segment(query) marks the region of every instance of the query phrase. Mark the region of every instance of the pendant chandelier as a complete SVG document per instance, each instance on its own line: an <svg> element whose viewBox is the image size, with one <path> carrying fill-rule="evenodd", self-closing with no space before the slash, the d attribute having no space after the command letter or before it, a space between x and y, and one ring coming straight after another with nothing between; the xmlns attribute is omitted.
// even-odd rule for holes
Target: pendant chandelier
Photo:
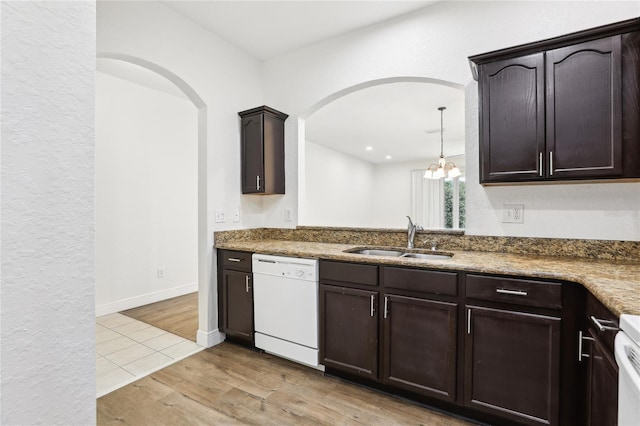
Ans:
<svg viewBox="0 0 640 426"><path fill-rule="evenodd" d="M441 135L441 152L437 164L431 164L425 171L424 178L433 179L441 179L446 177L453 178L457 177L461 175L459 168L452 162L447 162L443 152L443 112L447 107L439 107L438 109L441 114L441 127L440 131Z"/></svg>

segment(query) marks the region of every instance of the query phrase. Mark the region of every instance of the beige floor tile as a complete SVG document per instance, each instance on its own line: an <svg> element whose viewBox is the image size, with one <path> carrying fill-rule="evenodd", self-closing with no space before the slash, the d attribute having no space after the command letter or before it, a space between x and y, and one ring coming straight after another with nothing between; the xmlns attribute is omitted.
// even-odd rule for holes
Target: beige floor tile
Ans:
<svg viewBox="0 0 640 426"><path fill-rule="evenodd" d="M138 343L124 336L122 336L117 338L104 342L97 344L96 350L98 354L104 356L123 349L134 345Z"/></svg>
<svg viewBox="0 0 640 426"><path fill-rule="evenodd" d="M196 353L204 348L191 341L185 340L185 341L169 347L160 352L174 359L181 359L192 354Z"/></svg>
<svg viewBox="0 0 640 426"><path fill-rule="evenodd" d="M101 325L97 323L96 324L96 334L98 334L103 331L108 330L108 328Z"/></svg>
<svg viewBox="0 0 640 426"><path fill-rule="evenodd" d="M162 354L158 352L149 355L144 357L122 367L129 372L137 376L139 375L143 375L156 370L172 363L174 360L168 356Z"/></svg>
<svg viewBox="0 0 640 426"><path fill-rule="evenodd" d="M105 358L101 356L98 356L96 362L96 375L99 376L115 369L119 366L117 365Z"/></svg>
<svg viewBox="0 0 640 426"><path fill-rule="evenodd" d="M102 375L97 376L96 384L96 388L97 396L102 396L107 391L115 390L117 388L126 384L130 383L135 377L134 375L123 369L119 367Z"/></svg>
<svg viewBox="0 0 640 426"><path fill-rule="evenodd" d="M157 337L168 333L163 330L156 327L151 326L137 331L127 335L130 338L139 342L143 342Z"/></svg>
<svg viewBox="0 0 640 426"><path fill-rule="evenodd" d="M105 342L116 338L121 336L122 335L110 329L106 328L105 327L104 331L101 331L96 334L96 342L97 344Z"/></svg>
<svg viewBox="0 0 640 426"><path fill-rule="evenodd" d="M96 320L97 323L105 327L109 328L113 328L127 324L135 321L137 321L133 319L124 315L117 313L113 313L115 314L111 314L104 316L98 317Z"/></svg>
<svg viewBox="0 0 640 426"><path fill-rule="evenodd" d="M127 336L135 332L151 327L151 325L137 320L132 320L134 321L117 327L114 327L113 330L114 331Z"/></svg>
<svg viewBox="0 0 640 426"><path fill-rule="evenodd" d="M106 359L119 366L123 366L144 357L156 352L152 349L139 343L135 344L124 349L114 352L105 356Z"/></svg>
<svg viewBox="0 0 640 426"><path fill-rule="evenodd" d="M144 342L145 345L150 347L158 351L160 351L169 347L185 341L186 340L176 335L169 333L165 334L157 337Z"/></svg>

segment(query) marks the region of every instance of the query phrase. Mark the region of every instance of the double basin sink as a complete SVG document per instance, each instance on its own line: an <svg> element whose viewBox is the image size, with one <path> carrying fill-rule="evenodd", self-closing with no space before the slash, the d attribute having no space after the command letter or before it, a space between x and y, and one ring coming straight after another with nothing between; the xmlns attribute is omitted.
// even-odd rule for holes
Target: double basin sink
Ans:
<svg viewBox="0 0 640 426"><path fill-rule="evenodd" d="M432 253L406 252L404 250L390 249L364 248L363 249L360 248L346 251L348 253L365 255L391 257L408 258L432 260L447 260L452 258L453 254L440 252Z"/></svg>

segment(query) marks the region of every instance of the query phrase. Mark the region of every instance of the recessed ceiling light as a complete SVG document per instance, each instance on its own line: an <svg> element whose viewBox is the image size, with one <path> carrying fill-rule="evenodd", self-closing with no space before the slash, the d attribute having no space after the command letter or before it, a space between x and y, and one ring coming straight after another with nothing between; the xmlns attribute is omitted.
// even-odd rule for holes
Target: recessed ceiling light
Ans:
<svg viewBox="0 0 640 426"><path fill-rule="evenodd" d="M393 158L390 156L392 155L388 155L384 158L389 159Z"/></svg>
<svg viewBox="0 0 640 426"><path fill-rule="evenodd" d="M374 149L370 146L367 146L365 149L368 151L372 151Z"/></svg>

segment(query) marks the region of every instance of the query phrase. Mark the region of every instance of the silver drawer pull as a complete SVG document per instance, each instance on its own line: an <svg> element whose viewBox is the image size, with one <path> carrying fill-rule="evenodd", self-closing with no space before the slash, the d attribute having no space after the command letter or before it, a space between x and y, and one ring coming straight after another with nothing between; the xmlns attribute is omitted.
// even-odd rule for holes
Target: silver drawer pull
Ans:
<svg viewBox="0 0 640 426"><path fill-rule="evenodd" d="M514 295L521 296L526 296L528 295L527 291L518 290L514 290L504 289L499 288L495 290L497 291L496 292L500 294Z"/></svg>
<svg viewBox="0 0 640 426"><path fill-rule="evenodd" d="M246 292L249 293L250 289L249 283L250 277L248 274L246 277L245 275L245 282L246 288Z"/></svg>
<svg viewBox="0 0 640 426"><path fill-rule="evenodd" d="M600 320L592 316L590 318L592 322L600 332L603 332L607 330L616 331L620 330L619 329L619 328L615 326L611 326L607 325L607 326L603 325L602 322L611 323L612 323L612 321L604 320Z"/></svg>
<svg viewBox="0 0 640 426"><path fill-rule="evenodd" d="M373 317L374 317L375 311L374 307L375 299L375 295L371 295L370 298L370 316Z"/></svg>
<svg viewBox="0 0 640 426"><path fill-rule="evenodd" d="M553 163L553 151L550 151L550 163L549 170L550 176L553 176L553 172L554 168Z"/></svg>
<svg viewBox="0 0 640 426"><path fill-rule="evenodd" d="M242 260L243 259L235 258L228 258L228 261L235 262L241 262Z"/></svg>

